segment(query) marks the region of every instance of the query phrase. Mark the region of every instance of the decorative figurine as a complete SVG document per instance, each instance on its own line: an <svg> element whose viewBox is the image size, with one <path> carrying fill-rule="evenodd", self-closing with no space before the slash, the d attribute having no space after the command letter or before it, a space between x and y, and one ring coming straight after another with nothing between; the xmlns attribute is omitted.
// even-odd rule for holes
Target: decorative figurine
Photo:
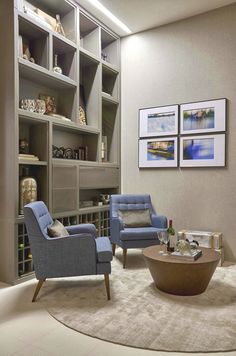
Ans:
<svg viewBox="0 0 236 356"><path fill-rule="evenodd" d="M22 178L20 179L19 192L20 213L21 214L23 214L23 206L27 204L33 202L37 200L37 183L35 179L35 178L29 176L29 169L25 167Z"/></svg>
<svg viewBox="0 0 236 356"><path fill-rule="evenodd" d="M86 125L86 121L85 112L83 108L81 107L83 106L79 106L79 124L82 125Z"/></svg>
<svg viewBox="0 0 236 356"><path fill-rule="evenodd" d="M27 140L25 139L20 139L19 142L19 153L22 154L28 154L29 152L29 144Z"/></svg>
<svg viewBox="0 0 236 356"><path fill-rule="evenodd" d="M60 16L58 13L56 16L56 23L55 32L56 32L66 37L63 27L61 23Z"/></svg>
<svg viewBox="0 0 236 356"><path fill-rule="evenodd" d="M44 100L36 99L35 102L35 111L38 113L43 115L46 111L46 104Z"/></svg>
<svg viewBox="0 0 236 356"><path fill-rule="evenodd" d="M53 71L56 73L61 74L63 73L62 70L58 65L58 56L56 53L54 59L54 64Z"/></svg>

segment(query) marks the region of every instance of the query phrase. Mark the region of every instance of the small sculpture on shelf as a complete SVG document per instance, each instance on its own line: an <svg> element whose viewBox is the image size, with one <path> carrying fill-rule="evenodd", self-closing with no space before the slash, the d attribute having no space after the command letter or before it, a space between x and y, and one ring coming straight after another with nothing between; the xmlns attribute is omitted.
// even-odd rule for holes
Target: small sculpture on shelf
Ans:
<svg viewBox="0 0 236 356"><path fill-rule="evenodd" d="M86 122L85 112L83 108L81 107L83 106L79 106L79 123L80 125L84 125L88 124Z"/></svg>
<svg viewBox="0 0 236 356"><path fill-rule="evenodd" d="M60 16L58 13L56 16L56 23L55 32L56 32L64 36L65 37L66 37L61 21Z"/></svg>
<svg viewBox="0 0 236 356"><path fill-rule="evenodd" d="M68 148L60 147L53 145L52 148L52 152L53 158L71 159L82 160L88 160L88 146L84 146L80 147L77 149Z"/></svg>
<svg viewBox="0 0 236 356"><path fill-rule="evenodd" d="M101 58L105 61L107 61L107 54L103 52L101 52Z"/></svg>
<svg viewBox="0 0 236 356"><path fill-rule="evenodd" d="M29 142L24 138L25 139L20 139L19 142L19 153L22 154L28 154L29 152Z"/></svg>
<svg viewBox="0 0 236 356"><path fill-rule="evenodd" d="M59 74L63 74L62 68L58 66L58 56L59 55L55 54L54 59L54 65L53 70L54 72Z"/></svg>
<svg viewBox="0 0 236 356"><path fill-rule="evenodd" d="M29 168L24 167L22 171L22 176L20 180L19 189L19 205L20 214L23 214L23 206L27 204L33 202L37 200L37 182L34 178L29 175Z"/></svg>
<svg viewBox="0 0 236 356"><path fill-rule="evenodd" d="M20 108L24 110L26 110L32 112L36 112L40 114L44 114L46 110L46 105L44 100L36 99L21 99L20 102Z"/></svg>
<svg viewBox="0 0 236 356"><path fill-rule="evenodd" d="M56 111L56 105L55 98L49 95L43 94L39 94L39 99L44 100L45 102L45 113L48 115L56 113L57 109Z"/></svg>

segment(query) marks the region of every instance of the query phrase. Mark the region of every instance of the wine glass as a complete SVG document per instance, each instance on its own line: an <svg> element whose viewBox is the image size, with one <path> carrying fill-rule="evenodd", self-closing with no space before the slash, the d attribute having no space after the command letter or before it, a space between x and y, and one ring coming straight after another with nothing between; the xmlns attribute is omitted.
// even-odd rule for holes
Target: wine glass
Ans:
<svg viewBox="0 0 236 356"><path fill-rule="evenodd" d="M167 245L169 241L169 233L167 231L163 231L163 242L166 246L166 252L163 252L163 256L167 256L168 254L167 249Z"/></svg>
<svg viewBox="0 0 236 356"><path fill-rule="evenodd" d="M157 234L158 240L159 238L161 248L159 252L159 254L163 254L164 252L162 248L163 244L163 238L164 236L163 235L164 231L159 231Z"/></svg>

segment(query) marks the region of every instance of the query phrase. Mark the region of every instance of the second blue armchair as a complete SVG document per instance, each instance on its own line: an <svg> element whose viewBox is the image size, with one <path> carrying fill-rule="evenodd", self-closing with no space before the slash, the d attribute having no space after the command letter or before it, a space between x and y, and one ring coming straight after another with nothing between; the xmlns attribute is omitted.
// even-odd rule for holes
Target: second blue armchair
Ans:
<svg viewBox="0 0 236 356"><path fill-rule="evenodd" d="M123 269L126 265L127 248L143 248L151 245L160 244L157 235L158 232L167 228L167 219L165 216L157 215L152 205L150 195L140 195L124 194L122 195L111 195L110 204L110 235L113 248L113 255L115 255L115 249L116 245L122 247L123 251ZM122 218L122 212L127 210L134 211L135 209L139 210L144 209L149 209L151 221L150 226L140 227L126 227Z"/></svg>

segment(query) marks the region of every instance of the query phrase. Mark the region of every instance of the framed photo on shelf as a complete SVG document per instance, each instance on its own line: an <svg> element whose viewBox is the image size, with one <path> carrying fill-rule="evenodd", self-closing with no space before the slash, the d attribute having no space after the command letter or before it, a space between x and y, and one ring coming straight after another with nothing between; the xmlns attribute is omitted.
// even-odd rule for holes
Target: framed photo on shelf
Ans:
<svg viewBox="0 0 236 356"><path fill-rule="evenodd" d="M185 136L180 138L180 167L209 167L211 166L216 167L225 166L225 134L217 134L215 135Z"/></svg>
<svg viewBox="0 0 236 356"><path fill-rule="evenodd" d="M217 99L213 100L184 104L180 105L180 134L186 134L211 133L221 131L225 131L226 127L226 99Z"/></svg>
<svg viewBox="0 0 236 356"><path fill-rule="evenodd" d="M157 138L139 139L139 168L162 167L177 167L178 161L177 162L178 156L177 137L167 137L163 138Z"/></svg>
<svg viewBox="0 0 236 356"><path fill-rule="evenodd" d="M141 138L148 137L163 136L178 135L178 105L173 105L171 106L153 107L139 110L139 137Z"/></svg>

